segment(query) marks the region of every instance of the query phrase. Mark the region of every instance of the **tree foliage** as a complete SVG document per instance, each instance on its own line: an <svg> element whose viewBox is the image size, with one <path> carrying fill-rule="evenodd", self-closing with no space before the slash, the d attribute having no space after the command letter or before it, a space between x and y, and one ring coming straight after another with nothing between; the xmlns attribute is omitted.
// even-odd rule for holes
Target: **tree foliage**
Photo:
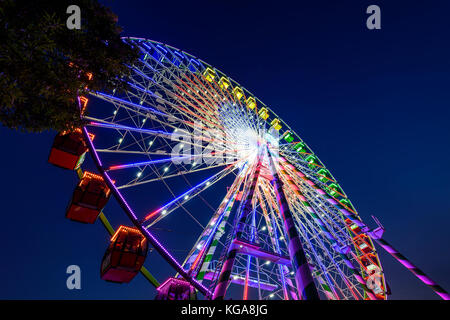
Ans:
<svg viewBox="0 0 450 320"><path fill-rule="evenodd" d="M111 11L94 0L78 0L74 1L58 0L0 0L0 120L6 127L32 132L54 129L59 131L82 125L76 96L86 94L87 91L105 91L122 90L126 88L126 83L123 77L129 74L128 65L132 65L138 57L137 49L131 47L120 39L121 29L117 24L117 17ZM70 4L77 4L81 10L81 30L69 30L66 25L66 21L70 15L65 12ZM92 80L88 76L89 72L93 74Z"/></svg>

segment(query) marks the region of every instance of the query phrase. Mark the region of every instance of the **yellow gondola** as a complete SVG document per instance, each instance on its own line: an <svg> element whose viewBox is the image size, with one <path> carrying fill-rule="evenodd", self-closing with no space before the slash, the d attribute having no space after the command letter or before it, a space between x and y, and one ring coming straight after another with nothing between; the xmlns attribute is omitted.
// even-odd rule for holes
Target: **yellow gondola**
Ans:
<svg viewBox="0 0 450 320"><path fill-rule="evenodd" d="M244 94L243 90L239 87L235 87L233 90L233 93L235 97L239 100L244 96Z"/></svg>
<svg viewBox="0 0 450 320"><path fill-rule="evenodd" d="M267 109L265 108L261 108L258 113L261 118L265 120L269 117L269 114Z"/></svg>
<svg viewBox="0 0 450 320"><path fill-rule="evenodd" d="M256 105L256 101L254 97L248 97L246 101L246 104L248 108L253 110L254 108L255 110Z"/></svg>
<svg viewBox="0 0 450 320"><path fill-rule="evenodd" d="M207 81L208 80L209 82L213 82L216 76L216 75L215 71L208 67L207 67L203 74Z"/></svg>
<svg viewBox="0 0 450 320"><path fill-rule="evenodd" d="M270 124L274 129L278 131L279 130L282 128L282 124L281 126L280 121L278 118L276 118L272 120Z"/></svg>
<svg viewBox="0 0 450 320"><path fill-rule="evenodd" d="M223 77L221 77L219 81L219 85L222 89L227 90L230 85L231 85L229 80L227 78Z"/></svg>

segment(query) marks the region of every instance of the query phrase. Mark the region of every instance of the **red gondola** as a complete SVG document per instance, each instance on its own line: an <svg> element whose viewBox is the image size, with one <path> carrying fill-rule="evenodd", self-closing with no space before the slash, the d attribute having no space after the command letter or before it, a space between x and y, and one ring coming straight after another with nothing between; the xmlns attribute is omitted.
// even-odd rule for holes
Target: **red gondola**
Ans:
<svg viewBox="0 0 450 320"><path fill-rule="evenodd" d="M101 278L104 280L119 283L128 283L135 277L143 265L147 254L147 240L138 229L125 226L120 226L112 238L109 246L103 258L101 266Z"/></svg>
<svg viewBox="0 0 450 320"><path fill-rule="evenodd" d="M75 170L79 168L83 162L88 148L84 140L81 128L78 128L72 131L64 131L59 133L55 138L49 155L48 162L59 167L72 170ZM93 139L93 136L90 137Z"/></svg>
<svg viewBox="0 0 450 320"><path fill-rule="evenodd" d="M72 220L84 223L94 223L100 213L109 199L110 195L110 190L104 181L102 176L88 172L84 172L83 176L74 191L72 199L66 212L66 217Z"/></svg>
<svg viewBox="0 0 450 320"><path fill-rule="evenodd" d="M177 278L169 278L162 284L156 289L158 293L155 300L195 300L197 299L196 295L196 291L194 287L190 283L183 279Z"/></svg>

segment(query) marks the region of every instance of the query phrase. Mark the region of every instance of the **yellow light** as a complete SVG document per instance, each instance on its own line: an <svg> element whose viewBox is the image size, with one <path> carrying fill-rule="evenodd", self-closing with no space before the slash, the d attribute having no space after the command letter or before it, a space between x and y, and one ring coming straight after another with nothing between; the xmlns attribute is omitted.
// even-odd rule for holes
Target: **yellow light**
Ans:
<svg viewBox="0 0 450 320"><path fill-rule="evenodd" d="M89 178L97 180L103 181L103 177L100 175L95 174L87 171L85 171L83 175L83 179L85 178Z"/></svg>
<svg viewBox="0 0 450 320"><path fill-rule="evenodd" d="M261 108L258 113L260 117L264 120L266 120L269 116L269 114L267 108Z"/></svg>
<svg viewBox="0 0 450 320"><path fill-rule="evenodd" d="M254 97L249 97L248 99L247 97L246 104L248 108L253 110L256 106L256 101Z"/></svg>
<svg viewBox="0 0 450 320"><path fill-rule="evenodd" d="M235 87L232 92L233 92L233 93L238 100L240 100L244 95L243 90L239 87Z"/></svg>
<svg viewBox="0 0 450 320"><path fill-rule="evenodd" d="M207 67L203 74L207 81L211 82L215 79L216 73L211 68Z"/></svg>
<svg viewBox="0 0 450 320"><path fill-rule="evenodd" d="M270 122L272 123L270 123L273 128L278 131L282 128L282 125L280 124L280 120L276 118L275 119Z"/></svg>
<svg viewBox="0 0 450 320"><path fill-rule="evenodd" d="M230 81L226 78L225 77L221 77L219 81L219 85L222 89L227 90L230 85Z"/></svg>
<svg viewBox="0 0 450 320"><path fill-rule="evenodd" d="M138 235L142 237L144 236L142 234L138 229L121 225L119 227L111 238L111 242L114 242L120 232L126 231L133 234ZM145 240L145 237L144 238Z"/></svg>

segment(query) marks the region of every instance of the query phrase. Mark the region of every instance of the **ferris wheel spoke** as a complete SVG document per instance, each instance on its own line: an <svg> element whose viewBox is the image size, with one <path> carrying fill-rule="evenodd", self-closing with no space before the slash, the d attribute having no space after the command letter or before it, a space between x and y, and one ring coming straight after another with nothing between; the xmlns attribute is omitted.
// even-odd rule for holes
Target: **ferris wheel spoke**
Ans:
<svg viewBox="0 0 450 320"><path fill-rule="evenodd" d="M180 111L177 106L175 101L176 101L186 107L189 107L190 105L188 101L184 99L180 99L180 97L173 92L171 91L167 88L159 84L153 79L149 77L139 70L135 68L134 67L134 72L138 74L144 78L146 78L154 84L158 90L158 92L156 91L155 90L152 94L153 98L155 98L157 103L159 101L165 103L166 106L169 106L180 114L184 114L187 112L180 112ZM174 102L169 102L170 98L174 100ZM165 97L160 94L163 93L166 95ZM148 91L150 90L145 90Z"/></svg>
<svg viewBox="0 0 450 320"><path fill-rule="evenodd" d="M208 81L207 80L205 84L203 84L194 74L193 77L199 85L201 85L204 91L206 99L208 99L208 102L212 105L216 105L221 103L221 97L218 92L214 89ZM194 82L193 81L189 79L190 78L185 75L183 76L188 79L192 82ZM211 112L216 113L217 111L216 109Z"/></svg>
<svg viewBox="0 0 450 320"><path fill-rule="evenodd" d="M181 84L185 86L185 89L181 88L180 86L176 86L177 89L185 95L189 97L191 99L191 103L199 106L199 107L205 115L208 115L213 117L217 119L216 116L216 112L211 108L206 105L209 103L211 103L211 101L206 100L203 96L198 93L202 91L200 90L205 90L205 88L199 88L195 89L186 84L183 80L179 79L177 80L182 83ZM201 103L198 99L202 100L202 102ZM193 93L194 95L190 94ZM196 97L193 96L195 95Z"/></svg>
<svg viewBox="0 0 450 320"><path fill-rule="evenodd" d="M308 238L309 239L314 239L318 237L317 235L318 233L317 231L310 234L306 235L303 236L304 239ZM352 291L354 291L353 286L351 283L346 280L347 281L346 284L348 288L353 294L354 298L357 298L357 296L355 292ZM336 262L336 267L338 270L341 276L341 277L345 277L344 272L340 269L343 267L339 267L339 266ZM328 255L335 261L336 257L333 257L328 250L329 249L325 249ZM297 222L297 226L299 224L298 219L299 218L297 214L295 217ZM319 240L321 243L323 248L325 248L324 243L323 245L323 240ZM279 224L278 223L278 227L280 231L282 230ZM298 210L294 210L295 213ZM302 212L302 211L303 210L299 211ZM312 222L307 222L310 223Z"/></svg>
<svg viewBox="0 0 450 320"><path fill-rule="evenodd" d="M222 88L218 88L224 95L222 99L223 102L228 101L231 103L225 104L230 108L229 112L233 112L234 116L230 118L236 123L240 123L251 128L255 130L257 130L257 128L254 122L250 120L251 118L248 112L247 108L246 108L240 104L240 102L236 103L236 101L232 95L226 90ZM246 110L244 112L245 116L243 118L241 114L242 110ZM239 115L235 114L239 112Z"/></svg>
<svg viewBox="0 0 450 320"><path fill-rule="evenodd" d="M282 171L284 174L284 176L292 190L300 199L302 206L307 210L303 210L310 214L315 223L320 227L320 231L332 245L336 246L336 250L342 250L343 245L329 232L328 225L322 220L320 216L309 203L300 190L290 177L290 176L286 174L286 171ZM366 282L357 269L347 256L340 252L341 258L350 269L353 274L358 281L372 300L376 300L377 298L366 285ZM310 239L310 236L305 238Z"/></svg>
<svg viewBox="0 0 450 320"><path fill-rule="evenodd" d="M141 92L145 95L146 94L150 94L150 95L154 101L149 101L157 104L158 102L166 105L164 106L170 108L171 112L170 113L166 112L166 118L172 121L176 121L182 123L186 123L186 119L179 118L181 117L186 117L186 113L179 110L176 102L169 101L169 98L164 98L156 92L152 92L144 88L139 85L140 83L135 80L134 84L130 84L133 88ZM143 102L145 101L137 95L132 95L138 98ZM190 116L187 116L188 119L194 119Z"/></svg>
<svg viewBox="0 0 450 320"><path fill-rule="evenodd" d="M142 223L147 223L146 228L152 227L155 224L167 216L178 208L183 205L190 200L216 183L229 174L233 172L237 168L234 166L229 166L203 181L195 186L189 190L183 193L166 204L160 207L156 210L148 214L143 218Z"/></svg>
<svg viewBox="0 0 450 320"><path fill-rule="evenodd" d="M338 296L336 290L334 286L331 282L326 272L326 268L320 259L320 257L315 247L312 243L312 239L307 236L305 238L308 245L309 249L312 253L316 261L312 265L312 272L316 279L319 284L318 288L322 289L321 290L329 300L337 300ZM302 223L297 223L298 226L305 235L307 234L306 229ZM325 281L322 276L322 275L325 275Z"/></svg>
<svg viewBox="0 0 450 320"><path fill-rule="evenodd" d="M125 150L105 149L97 149L96 151L99 153L112 153L121 154L140 155L148 155L169 156L172 154L164 151L162 152L154 151L156 152L145 151Z"/></svg>
<svg viewBox="0 0 450 320"><path fill-rule="evenodd" d="M352 283L352 278L345 272L348 268L348 266L345 262L340 259L338 255L334 254L336 252L331 249L329 245L325 245L323 238L315 237L318 245L322 250L325 255L328 256L333 267L337 270L337 274L339 275L340 280L344 282L349 292L355 299L359 299L363 298L363 296L356 287L356 284ZM308 226L310 228L315 229L307 219L303 225L304 227ZM297 225L300 225L302 223L299 221L297 221Z"/></svg>
<svg viewBox="0 0 450 320"><path fill-rule="evenodd" d="M115 129L119 130L136 132L143 133L151 135L159 136L165 138L170 138L172 135L172 133L162 131L158 130L154 130L139 128L130 127L130 126L121 125L105 121L105 120L95 118L87 116L83 117L88 120L92 121L86 124L89 126L110 129Z"/></svg>
<svg viewBox="0 0 450 320"><path fill-rule="evenodd" d="M150 117L152 121L155 121L161 124L165 124L165 125L170 127L175 130L177 127L173 125L173 122L176 122L184 124L190 127L194 127L190 123L173 115L174 114L164 113L157 111L156 113L151 110L156 110L151 108L150 109L151 113L149 113L147 107L142 106L129 101L112 96L105 97L106 95L102 96L96 95L106 101L110 102L117 106L117 108L123 108L124 110L136 113L136 115L142 116L144 120L143 121ZM162 116L162 119L157 118L150 115L155 114ZM117 113L117 109L114 112L115 115ZM123 119L125 122L128 118ZM133 107L138 107L135 109L131 108ZM163 119L171 119L169 120L164 120ZM88 116L84 118L89 118Z"/></svg>
<svg viewBox="0 0 450 320"><path fill-rule="evenodd" d="M285 170L286 169L281 165L281 170L282 176L291 193L295 194L293 200L298 202L298 204L302 207L301 212L304 211L308 212L312 218L327 236L330 240L331 239L341 246L343 242L340 237L335 235L334 229L330 227L329 223L324 218L325 216L330 217L329 212L318 213L313 203L309 201L307 193L302 192L299 186ZM322 210L322 203L318 203L318 207ZM342 226L338 228L342 233ZM317 197L312 198L316 201Z"/></svg>
<svg viewBox="0 0 450 320"><path fill-rule="evenodd" d="M341 216L334 207L330 206L327 202L315 195L307 191L305 194L306 199L309 203L310 206L314 208L314 209L323 221L326 227L339 242L343 244L351 244L351 239Z"/></svg>
<svg viewBox="0 0 450 320"><path fill-rule="evenodd" d="M104 93L98 92L91 92L90 94L107 102L116 103L120 105L124 105L135 108L135 109L140 110L146 113L152 113L156 115L165 116L167 116L167 114L150 107L144 106L113 96Z"/></svg>
<svg viewBox="0 0 450 320"><path fill-rule="evenodd" d="M253 129L256 129L256 124L253 122L248 120L251 118L247 110L246 106L241 103L241 99L238 99L233 96L230 92L221 88L222 90L226 92L227 99L231 101L230 106L235 108L234 109L234 110L240 113L241 113L243 110L245 115L244 120L248 121L247 124L253 124Z"/></svg>
<svg viewBox="0 0 450 320"><path fill-rule="evenodd" d="M205 103L207 103L199 93L201 91L198 89L196 90L192 88L186 83L182 81L180 75L177 75L175 71L178 69L173 69L174 71L171 71L167 69L163 68L159 70L157 70L151 66L147 64L147 68L148 67L153 71L158 72L164 79L167 82L175 89L181 90L187 95L191 98L197 103L202 105L203 108L208 110L213 113L213 109L209 108ZM187 87L190 92L185 91L180 87L172 81L174 81L181 82L184 86L186 89ZM204 100L204 103L202 104L189 93L192 92L197 95L200 99ZM162 67L162 66L160 62L153 59L152 59L158 66ZM173 79L170 79L163 74L163 72L168 72L169 76ZM186 78L186 74L182 73L181 76L185 76Z"/></svg>
<svg viewBox="0 0 450 320"><path fill-rule="evenodd" d="M337 268L338 273L334 275L342 278L348 276L345 272L348 267L336 253L330 242L324 237L318 237L319 232L316 227L311 221L303 222L301 221L300 216L296 216L297 227L303 230L301 232L305 234L305 238L308 243L308 251L310 252L310 256L314 256L315 263L312 265L319 265L323 271L325 267L321 260L324 253L332 259L332 268ZM354 292L354 284L347 279L343 280L355 299L358 299L359 292ZM316 278L320 284L319 288L324 289L326 287L320 282L321 274L317 271L312 271L316 273ZM332 274L325 273L327 276L327 283L333 288L329 281L330 277L332 278ZM327 296L331 292L324 292ZM316 252L320 249L321 255ZM334 296L338 296L334 290ZM301 217L305 220L305 216ZM330 270L328 266L327 271ZM315 245L312 244L314 241Z"/></svg>
<svg viewBox="0 0 450 320"><path fill-rule="evenodd" d="M222 127L218 122L214 123L204 117L202 117L189 109L189 107L192 108L200 113L204 113L203 108L205 107L199 101L192 97L189 92L182 90L182 95L178 95L166 88L158 84L158 87L168 94L168 96L174 97L178 101L182 101L186 107L177 107L181 110L188 114L214 126ZM186 95L194 100L190 101L182 96ZM179 89L179 87L172 83L172 88ZM151 66L144 62L146 66L155 71ZM171 81L166 78L164 79L169 82ZM149 80L154 81L154 79L149 78ZM201 105L199 107L195 105Z"/></svg>
<svg viewBox="0 0 450 320"><path fill-rule="evenodd" d="M364 288L366 288L365 291L368 291L363 280L362 280L360 275L359 275L357 270L354 267L355 263L360 266L361 270L365 269L365 267L360 259L352 252L353 262L354 263L350 262L349 265L353 265L353 270L352 268L353 273L358 280ZM348 241L348 243L347 247L354 245L359 250L360 248L354 244L353 243L354 240L350 237L350 241ZM337 218L339 219L343 222L344 218L340 212L339 212L341 216ZM370 295L372 299L376 298L369 292L368 294ZM337 202L338 201L332 202L330 202L329 198L326 200L332 204ZM370 245L373 249L373 245L371 241ZM376 253L375 252L372 248L372 253ZM366 252L361 252L362 255L366 254L364 253ZM330 217L332 215L326 215Z"/></svg>
<svg viewBox="0 0 450 320"><path fill-rule="evenodd" d="M134 127L123 125L116 124L105 120L87 116L84 118L91 121L86 125L89 126L103 128L108 129L121 130L127 132L133 132L142 134L146 134L154 136L176 142L179 137L184 135L177 134L175 137L175 132L169 132L161 130L152 130L138 127ZM194 140L204 141L212 143L212 147L223 146L224 140L204 137L197 137ZM195 147L202 147L197 143L193 143L188 140L182 142L187 145L191 145ZM136 144L145 139L143 138L135 140ZM187 134L186 136L190 138Z"/></svg>
<svg viewBox="0 0 450 320"><path fill-rule="evenodd" d="M137 186L152 182L159 181L163 181L170 178L176 177L181 175L185 175L198 172L216 168L222 167L226 165L231 166L235 165L244 160L245 159L241 159L229 164L230 163L225 163L204 167L200 167L197 169L193 169L178 171L176 173L163 175L158 175L157 177L145 179L143 178L138 180L134 179L128 183L121 185L116 188L123 189ZM163 172L168 170L164 170L169 167L165 167Z"/></svg>
<svg viewBox="0 0 450 320"><path fill-rule="evenodd" d="M341 250L332 244L335 243L331 240L327 241L327 246L325 243L326 237L322 237L321 239L317 239L320 243L322 248L327 251L328 255L333 257L333 261L335 262L337 267L340 274L344 274L346 283L350 291L354 294L355 292L361 297L363 296L360 292L362 288L365 291L369 291L369 296L373 299L377 299L370 292L366 287L366 283L362 278L355 266L355 262L349 257L340 251ZM314 229L314 227L311 221L308 221L307 226ZM342 265L339 268L338 264ZM354 275L351 277L349 276Z"/></svg>
<svg viewBox="0 0 450 320"><path fill-rule="evenodd" d="M183 264L185 268L196 274L200 271L199 268L201 266L202 262L205 263L205 258L213 256L211 253L207 254L207 253L210 248L214 236L219 227L225 223L234 204L238 192L241 186L247 167L245 164L236 176L226 195L203 231L191 250L189 255L186 258ZM211 260L207 259L206 264Z"/></svg>

